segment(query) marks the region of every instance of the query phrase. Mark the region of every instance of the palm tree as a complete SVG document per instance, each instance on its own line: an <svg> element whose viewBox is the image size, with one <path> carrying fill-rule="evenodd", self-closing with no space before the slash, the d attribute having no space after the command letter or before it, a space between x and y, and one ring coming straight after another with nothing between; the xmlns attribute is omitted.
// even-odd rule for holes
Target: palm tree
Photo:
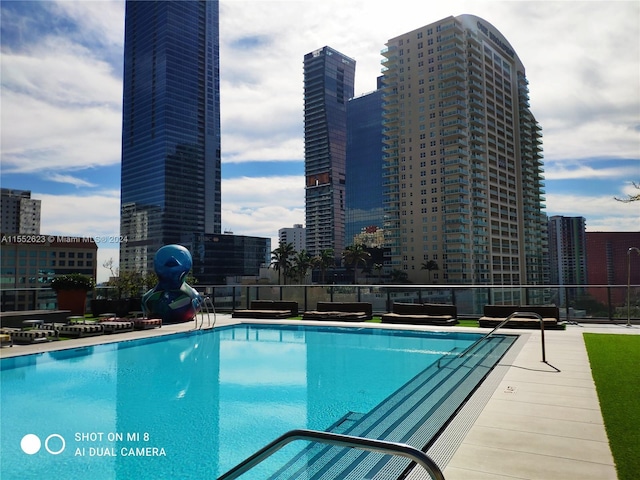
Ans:
<svg viewBox="0 0 640 480"><path fill-rule="evenodd" d="M325 249L320 252L320 254L312 259L312 264L314 268L319 268L321 271L321 283L324 284L326 272L328 268L335 265L334 253L333 249Z"/></svg>
<svg viewBox="0 0 640 480"><path fill-rule="evenodd" d="M424 270L428 270L429 276L429 282L431 285L431 271L434 270L439 270L438 264L433 260L429 260L421 265L421 269Z"/></svg>
<svg viewBox="0 0 640 480"><path fill-rule="evenodd" d="M297 253L293 259L292 276L295 276L298 280L299 283L302 283L309 269L312 265L312 259L308 252L304 249Z"/></svg>
<svg viewBox="0 0 640 480"><path fill-rule="evenodd" d="M374 271L376 271L378 276L378 282L380 285L381 281L381 273L383 268L383 264L379 263L375 263L373 266Z"/></svg>
<svg viewBox="0 0 640 480"><path fill-rule="evenodd" d="M355 244L345 248L342 255L346 265L354 265L354 284L358 283L357 282L357 269L359 262L366 266L367 260L371 258L371 254L366 250L364 245L360 244Z"/></svg>
<svg viewBox="0 0 640 480"><path fill-rule="evenodd" d="M407 283L408 281L408 275L407 273L403 271L398 269L395 269L390 272L391 279L393 283Z"/></svg>
<svg viewBox="0 0 640 480"><path fill-rule="evenodd" d="M286 243L281 241L278 248L277 248L271 252L271 266L278 271L278 284L280 284L281 276L280 277L281 271L284 278L284 285L285 283L291 267L292 257L296 252L292 243Z"/></svg>

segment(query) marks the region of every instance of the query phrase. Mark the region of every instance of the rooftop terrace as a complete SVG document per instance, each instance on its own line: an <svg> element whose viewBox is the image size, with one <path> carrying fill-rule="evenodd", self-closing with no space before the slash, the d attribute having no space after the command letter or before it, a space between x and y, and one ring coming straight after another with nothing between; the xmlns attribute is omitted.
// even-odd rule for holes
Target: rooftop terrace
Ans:
<svg viewBox="0 0 640 480"><path fill-rule="evenodd" d="M569 324L565 331L545 331L546 362L542 362L540 331L510 329L508 333L520 333L520 338L427 452L442 469L447 480L496 480L510 478L545 479L616 479L616 470L607 437L583 338L585 332L631 335L640 335L640 325L590 324ZM187 324L166 325L159 329L136 331L107 336L91 337L32 345L18 345L0 350L0 358L149 336L168 335L193 329L194 321ZM227 314L216 314L215 326L241 323ZM438 327L394 326L366 323L371 327L437 330ZM407 478L417 480L429 478L418 466ZM198 319L203 328L210 328L214 318L205 316ZM446 327L452 330L477 332L489 329ZM242 319L251 323L275 323L279 321ZM356 322L347 326L362 326ZM321 322L325 326L334 322Z"/></svg>

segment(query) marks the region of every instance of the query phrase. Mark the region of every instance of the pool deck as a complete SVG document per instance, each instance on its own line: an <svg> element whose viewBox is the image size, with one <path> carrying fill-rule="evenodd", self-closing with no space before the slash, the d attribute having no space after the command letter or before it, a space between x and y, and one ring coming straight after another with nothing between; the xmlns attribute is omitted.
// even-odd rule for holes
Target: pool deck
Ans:
<svg viewBox="0 0 640 480"><path fill-rule="evenodd" d="M585 324L567 326L566 331L545 331L545 346L546 362L542 362L541 331L502 329L502 333L520 333L521 337L515 352L503 360L496 370L497 379L477 392L458 415L462 420L454 423L441 437L447 451L439 465L446 465L443 470L446 480L463 480L550 479L613 480L617 478L582 335L584 332L614 334L640 334L640 325ZM161 328L32 345L19 345L0 348L0 358L154 336L193 330L194 322L188 324L166 325ZM216 314L216 326L240 323L287 323L281 321L233 320L229 314ZM430 478L422 469L416 468L407 479L420 480ZM489 329L446 327L446 331L484 332ZM367 323L367 327L406 328L398 325L389 326ZM443 330L438 328L407 326L406 329ZM334 322L299 322L306 324L334 325ZM350 326L364 326L357 323L349 323ZM206 316L203 328L208 328Z"/></svg>

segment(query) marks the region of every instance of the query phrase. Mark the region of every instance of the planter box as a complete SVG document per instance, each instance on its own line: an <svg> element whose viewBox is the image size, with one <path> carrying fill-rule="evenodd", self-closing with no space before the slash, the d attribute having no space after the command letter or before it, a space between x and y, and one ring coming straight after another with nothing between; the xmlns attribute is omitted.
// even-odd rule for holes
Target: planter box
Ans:
<svg viewBox="0 0 640 480"><path fill-rule="evenodd" d="M57 301L59 310L69 310L72 315L80 315L84 316L86 309L87 292L84 290L57 290Z"/></svg>
<svg viewBox="0 0 640 480"><path fill-rule="evenodd" d="M117 317L128 317L131 311L141 311L141 299L133 298L131 299L96 299L91 301L91 312L94 317L96 317L103 313L115 313Z"/></svg>

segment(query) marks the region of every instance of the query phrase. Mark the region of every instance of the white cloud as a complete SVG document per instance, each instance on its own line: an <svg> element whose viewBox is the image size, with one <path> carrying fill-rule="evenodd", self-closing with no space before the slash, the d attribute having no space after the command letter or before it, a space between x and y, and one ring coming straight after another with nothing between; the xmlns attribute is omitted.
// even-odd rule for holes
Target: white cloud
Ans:
<svg viewBox="0 0 640 480"><path fill-rule="evenodd" d="M90 1L85 0L81 1L56 0L53 7L73 20L82 26L81 36L85 41L89 40L106 46L110 46L117 49L121 49L124 38L124 6L125 2L123 0L111 1L100 0Z"/></svg>
<svg viewBox="0 0 640 480"><path fill-rule="evenodd" d="M546 194L547 213L549 216L558 215L571 217L576 216L585 217L587 231L638 231L640 227L640 210L637 203L623 203L615 200L614 196L565 195L567 194Z"/></svg>
<svg viewBox="0 0 640 480"><path fill-rule="evenodd" d="M41 234L46 235L59 235L98 238L97 282L107 281L111 272L101 265L112 257L116 265L119 261L119 234L120 193L117 189L90 195L55 195L32 192L32 198L41 199Z"/></svg>
<svg viewBox="0 0 640 480"><path fill-rule="evenodd" d="M279 138L261 137L251 139L242 134L235 135L226 135L223 140L223 147L225 163L239 163L253 161L302 161L304 157L304 146L302 138L287 138L283 139ZM224 149L227 143L233 146L236 150Z"/></svg>
<svg viewBox="0 0 640 480"><path fill-rule="evenodd" d="M121 99L122 93L121 81L113 76L109 64L93 57L87 49L58 38L49 38L46 42L35 47L28 53L3 53L1 58L2 70L1 111L2 133L2 156L4 173L17 172L45 172L59 170L76 170L98 165L112 165L120 162Z"/></svg>
<svg viewBox="0 0 640 480"><path fill-rule="evenodd" d="M48 179L54 182L70 184L79 187L96 187L97 185L82 179L75 177L71 175L66 175L54 173L49 176Z"/></svg>
<svg viewBox="0 0 640 480"><path fill-rule="evenodd" d="M32 192L32 198L42 200L41 209L41 230L43 234L78 236L119 236L120 192L115 190L111 190L89 195L56 195Z"/></svg>
<svg viewBox="0 0 640 480"><path fill-rule="evenodd" d="M278 245L277 233L280 228L291 227L295 224L304 224L304 178L296 176L286 176L282 177L269 177L257 178L245 177L223 181L222 188L222 209L223 229L232 231L237 235L243 235L264 237L272 239L272 248Z"/></svg>
<svg viewBox="0 0 640 480"><path fill-rule="evenodd" d="M597 168L589 164L577 162L569 163L558 162L545 165L544 171L544 175L547 180L588 179L611 179L640 178L640 161L633 161L631 165L608 167L602 165L606 165L606 160L597 163Z"/></svg>

